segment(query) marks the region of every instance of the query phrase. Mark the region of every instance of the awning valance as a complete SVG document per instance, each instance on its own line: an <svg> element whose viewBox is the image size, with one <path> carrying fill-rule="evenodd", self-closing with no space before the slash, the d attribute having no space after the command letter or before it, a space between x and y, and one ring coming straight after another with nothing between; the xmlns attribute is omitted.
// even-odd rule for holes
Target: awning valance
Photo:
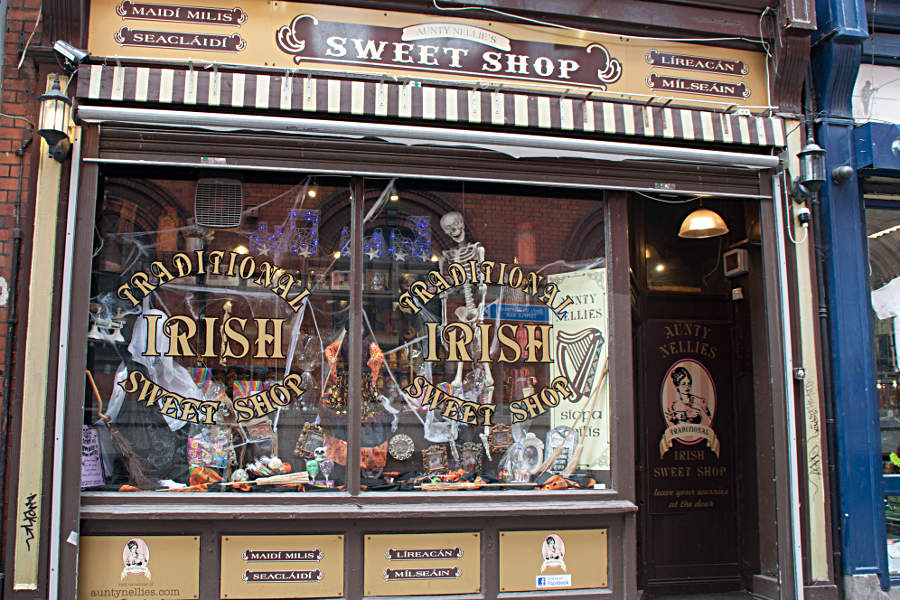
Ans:
<svg viewBox="0 0 900 600"><path fill-rule="evenodd" d="M668 107L649 103L645 105L486 88L479 89L408 82L365 80L286 72L275 74L210 70L195 68L180 69L151 66L98 65L81 65L76 95L83 100L200 108L215 107L328 115L348 115L373 119L404 119L448 124L454 126L504 127L509 126L559 133L568 132L759 146L785 146L784 122L781 118Z"/></svg>

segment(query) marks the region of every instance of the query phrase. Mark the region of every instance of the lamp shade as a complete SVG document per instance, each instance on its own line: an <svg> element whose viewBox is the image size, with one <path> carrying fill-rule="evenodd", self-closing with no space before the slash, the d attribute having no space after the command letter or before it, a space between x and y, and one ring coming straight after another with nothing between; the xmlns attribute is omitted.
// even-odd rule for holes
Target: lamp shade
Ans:
<svg viewBox="0 0 900 600"><path fill-rule="evenodd" d="M51 148L64 138L68 138L68 132L70 119L71 101L61 90L58 76L57 76L50 91L39 97L40 111L38 134L45 139Z"/></svg>
<svg viewBox="0 0 900 600"><path fill-rule="evenodd" d="M818 191L826 180L825 171L825 150L819 146L810 138L807 143L798 154L800 169L799 183L810 192L814 193Z"/></svg>
<svg viewBox="0 0 900 600"><path fill-rule="evenodd" d="M715 237L726 234L729 230L723 219L715 212L711 210L703 208L699 208L691 213L686 217L681 225L678 236L684 238L697 239Z"/></svg>

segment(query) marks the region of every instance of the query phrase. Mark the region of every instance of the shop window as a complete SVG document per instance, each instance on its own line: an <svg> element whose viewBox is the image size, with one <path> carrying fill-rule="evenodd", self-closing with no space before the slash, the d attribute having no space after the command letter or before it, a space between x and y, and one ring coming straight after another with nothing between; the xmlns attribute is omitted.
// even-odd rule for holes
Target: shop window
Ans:
<svg viewBox="0 0 900 600"><path fill-rule="evenodd" d="M324 432L346 437L346 413L335 401L333 410L319 404L324 383L341 375L334 366L346 356L343 341L349 312L348 301L322 292L337 262L325 249L335 248L349 220L348 206L337 212L326 207L329 196L346 196L347 180L327 180L318 185L274 184L232 179L139 179L111 176L105 182L97 210L88 355L89 384L85 404L84 436L88 459L83 462L82 486L89 489L207 491L210 483L225 482L221 489L262 489L246 481L288 482L293 485L266 485L265 490L296 490L309 464L333 465L316 470L317 479L341 487L346 476L339 459L320 450L328 447Z"/></svg>
<svg viewBox="0 0 900 600"><path fill-rule="evenodd" d="M885 513L886 517L889 569L892 576L900 576L900 486L893 481L900 476L900 377L898 366L898 355L897 334L900 330L900 322L897 318L900 302L897 290L900 289L900 229L900 209L866 208L866 216L874 337L873 344L876 372L876 389L878 397L881 434L881 455L884 473L892 477L885 478L885 489L892 494L885 497Z"/></svg>
<svg viewBox="0 0 900 600"><path fill-rule="evenodd" d="M82 482L85 490L122 491L251 492L346 491L353 452L360 455L360 489L368 491L585 489L611 485L608 357L610 350L603 202L593 197L523 187L450 184L409 180L366 179L361 240L352 239L350 178L304 176L298 183L249 174L199 179L192 174L136 177L134 173L112 172L104 179L97 204L87 356ZM362 306L351 305L354 250L362 247ZM350 331L352 311L361 311L362 332ZM350 365L353 343L361 344L362 364ZM359 406L360 424L347 422L354 403ZM351 441L358 425L361 448Z"/></svg>
<svg viewBox="0 0 900 600"><path fill-rule="evenodd" d="M362 247L365 257L364 332L369 395L364 393L363 432L363 455L376 457L361 464L361 480L368 490L466 489L492 487L511 489L597 487L610 484L608 375L606 369L609 350L603 219L596 214L603 204L582 198L551 197L541 190L465 185L438 188L414 182L398 182L382 204L368 206ZM378 413L388 399L399 414ZM573 240L580 249L564 260Z"/></svg>

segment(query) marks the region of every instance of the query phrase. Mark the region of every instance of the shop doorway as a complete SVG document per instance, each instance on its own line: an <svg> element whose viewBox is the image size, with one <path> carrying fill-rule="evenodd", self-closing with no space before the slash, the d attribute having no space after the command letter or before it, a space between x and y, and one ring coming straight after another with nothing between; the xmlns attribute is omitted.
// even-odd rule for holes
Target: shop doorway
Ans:
<svg viewBox="0 0 900 600"><path fill-rule="evenodd" d="M764 389L755 381L754 366L765 361L765 328L750 329L764 303L758 208L753 202L683 200L641 194L632 198L632 272L635 355L636 475L638 506L638 586L647 594L724 592L752 588L754 574L760 572L760 560L759 503L757 463L757 407ZM726 232L699 238L683 238L685 219L700 207L714 212L726 222Z"/></svg>

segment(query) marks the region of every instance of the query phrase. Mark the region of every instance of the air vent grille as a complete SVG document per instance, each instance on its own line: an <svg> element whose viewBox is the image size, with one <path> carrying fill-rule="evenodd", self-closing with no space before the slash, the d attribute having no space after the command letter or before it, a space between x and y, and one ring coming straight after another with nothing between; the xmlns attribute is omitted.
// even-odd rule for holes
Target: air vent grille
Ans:
<svg viewBox="0 0 900 600"><path fill-rule="evenodd" d="M195 217L197 225L210 228L234 228L241 226L241 220L243 203L242 186L240 181L227 179L202 179L197 181L195 197Z"/></svg>

